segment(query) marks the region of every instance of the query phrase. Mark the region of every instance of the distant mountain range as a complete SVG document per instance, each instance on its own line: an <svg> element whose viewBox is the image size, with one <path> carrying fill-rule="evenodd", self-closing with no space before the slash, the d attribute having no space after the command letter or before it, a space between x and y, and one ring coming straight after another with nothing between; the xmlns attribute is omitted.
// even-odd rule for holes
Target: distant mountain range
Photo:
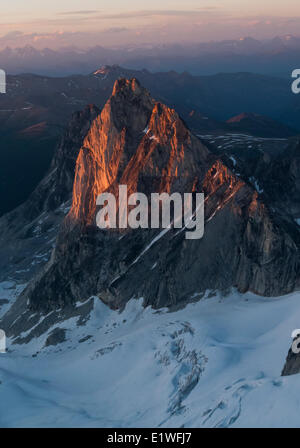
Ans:
<svg viewBox="0 0 300 448"><path fill-rule="evenodd" d="M85 50L74 47L64 47L58 50L48 48L38 49L30 45L18 48L5 47L0 52L0 66L9 73L23 73L32 72L45 75L68 75L76 73L87 74L92 71L96 64L119 64L138 69L145 68L152 71L164 71L175 70L180 72L184 70L196 74L214 74L220 72L227 72L246 71L277 76L290 76L291 71L298 67L300 51L300 38L292 35L285 35L262 41L247 37L236 40L190 44L156 45L147 45L118 48L106 48L98 45Z"/></svg>

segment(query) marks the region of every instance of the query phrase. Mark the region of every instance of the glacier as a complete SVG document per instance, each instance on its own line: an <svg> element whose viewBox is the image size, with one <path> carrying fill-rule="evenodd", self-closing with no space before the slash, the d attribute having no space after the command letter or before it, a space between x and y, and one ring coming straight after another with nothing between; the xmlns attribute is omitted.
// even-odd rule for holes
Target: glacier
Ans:
<svg viewBox="0 0 300 448"><path fill-rule="evenodd" d="M186 427L299 427L300 375L281 377L281 372L291 341L291 332L300 326L300 293L296 292L280 298L262 298L251 293L241 294L233 290L229 296L223 297L218 293L208 292L203 299L178 310L143 308L143 299L129 301L123 312L111 310L96 297L89 298L93 305L90 315L83 321L76 317L58 323L54 327L63 331L65 337L55 345L46 343L54 328L25 344L14 344L12 339L7 340L7 353L0 355L0 427ZM8 297L13 301L20 287L12 282L2 282L0 286L0 298ZM0 302L6 311L8 304Z"/></svg>

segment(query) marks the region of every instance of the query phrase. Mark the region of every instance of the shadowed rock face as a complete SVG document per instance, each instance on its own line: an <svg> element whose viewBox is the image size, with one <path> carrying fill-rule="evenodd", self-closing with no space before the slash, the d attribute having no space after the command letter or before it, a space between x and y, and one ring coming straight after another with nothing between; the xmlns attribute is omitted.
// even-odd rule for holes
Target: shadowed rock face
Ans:
<svg viewBox="0 0 300 448"><path fill-rule="evenodd" d="M36 263L35 254L41 263L45 257L40 255L51 251L51 240L56 238L58 228L65 214L72 196L76 161L84 139L95 117L100 113L96 106L90 105L85 107L83 111L74 113L62 139L56 150L55 154L48 172L30 196L26 202L11 212L1 217L0 222L0 279L16 278L22 283L28 282L39 267L40 263Z"/></svg>
<svg viewBox="0 0 300 448"><path fill-rule="evenodd" d="M11 230L15 233L18 229L18 225L23 226L33 220L43 212L49 212L60 206L71 197L74 180L74 174L77 158L84 139L93 121L100 111L95 105L88 105L83 111L74 113L70 122L57 148L50 167L46 175L33 192L27 201L12 212L1 218L0 225L2 236Z"/></svg>
<svg viewBox="0 0 300 448"><path fill-rule="evenodd" d="M264 187L270 201L273 198L274 205L278 208L288 212L296 219L300 219L300 143L299 138L295 140L292 140L288 148L273 161L266 173Z"/></svg>
<svg viewBox="0 0 300 448"><path fill-rule="evenodd" d="M286 361L281 374L283 376L288 376L300 373L300 358L299 354L297 354L293 353L292 349L290 349L287 356Z"/></svg>
<svg viewBox="0 0 300 448"><path fill-rule="evenodd" d="M188 302L200 299L206 290L220 289L225 292L232 287L266 296L275 296L290 292L299 286L299 233L295 223L284 223L263 203L255 190L237 176L208 150L188 129L174 110L153 100L136 79L129 80L121 79L115 83L112 96L103 109L92 121L84 139L77 158L71 210L63 223L51 260L24 292L22 297L28 299L30 308L46 311L66 306L95 294L112 308L121 308L132 297L143 297L145 305L151 305L156 308L167 306L182 306ZM128 192L144 192L149 198L150 192L205 192L205 234L201 240L186 240L184 231L172 229L162 234L157 230L102 231L95 226L96 196L105 191L116 193L119 184L128 184Z"/></svg>

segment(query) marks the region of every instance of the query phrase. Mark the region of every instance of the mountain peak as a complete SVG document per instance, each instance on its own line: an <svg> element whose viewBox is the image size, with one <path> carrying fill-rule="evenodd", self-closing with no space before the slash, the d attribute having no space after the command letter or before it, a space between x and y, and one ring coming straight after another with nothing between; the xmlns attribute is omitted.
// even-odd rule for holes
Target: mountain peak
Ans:
<svg viewBox="0 0 300 448"><path fill-rule="evenodd" d="M93 75L107 75L112 72L114 72L121 69L121 68L119 65L115 64L113 65L104 65L102 66L94 72L93 71Z"/></svg>
<svg viewBox="0 0 300 448"><path fill-rule="evenodd" d="M152 99L148 90L141 86L136 78L129 79L121 78L115 82L112 95L102 110L101 114L93 122L84 141L77 160L73 193L73 200L68 222L79 223L90 226L94 221L97 196L115 185L117 181L122 184L126 184L131 192L136 192L139 184L145 187L144 193L149 194L149 184L153 184L157 191L167 191L171 190L175 181L185 186L186 178L195 180L201 170L201 165L196 168L200 160L206 160L207 152L198 139L192 137L174 109ZM177 178L181 179L180 183Z"/></svg>
<svg viewBox="0 0 300 448"><path fill-rule="evenodd" d="M260 115L253 113L245 112L243 112L227 120L227 123L236 123L246 119L252 119L265 118Z"/></svg>
<svg viewBox="0 0 300 448"><path fill-rule="evenodd" d="M135 78L128 79L124 78L119 78L121 79L116 80L114 85L113 90L112 96L115 96L121 92L127 93L126 92L134 93L135 95L139 95L143 93L148 93L146 89L142 88L138 80Z"/></svg>

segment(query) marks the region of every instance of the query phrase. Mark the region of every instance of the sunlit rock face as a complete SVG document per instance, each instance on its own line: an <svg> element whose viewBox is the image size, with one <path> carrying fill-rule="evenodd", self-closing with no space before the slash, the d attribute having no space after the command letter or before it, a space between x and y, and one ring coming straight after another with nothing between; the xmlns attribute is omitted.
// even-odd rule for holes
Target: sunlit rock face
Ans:
<svg viewBox="0 0 300 448"><path fill-rule="evenodd" d="M129 299L143 297L145 305L151 305L156 308L184 306L188 302L200 299L207 290L221 290L225 295L232 286L243 292L249 290L264 296L277 296L299 288L299 243L296 234L296 224L283 222L250 184L236 175L204 146L190 131L174 110L154 100L136 79L121 79L115 82L112 95L102 110L91 120L77 157L71 209L62 226L51 260L40 274L23 293L32 309L49 310L66 306L94 295L113 308L122 308ZM127 185L129 193L142 192L148 196L153 192L203 192L205 196L205 236L198 240L186 240L184 232L174 228L160 235L160 230L142 229L111 232L99 229L95 224L96 197L103 192L112 192L117 196L119 185Z"/></svg>
<svg viewBox="0 0 300 448"><path fill-rule="evenodd" d="M162 192L183 191L183 187L187 188L186 192L195 190L202 167L208 156L208 151L188 130L174 110L151 99L147 91L141 87L136 79L129 80L121 79L115 83L112 96L103 109L101 113L94 121L84 141L77 160L73 194L73 200L70 218L88 224L92 223L95 215L96 207L96 199L99 194L107 190L112 190L117 193L116 183L127 185L129 193L140 191L150 194L152 192Z"/></svg>

